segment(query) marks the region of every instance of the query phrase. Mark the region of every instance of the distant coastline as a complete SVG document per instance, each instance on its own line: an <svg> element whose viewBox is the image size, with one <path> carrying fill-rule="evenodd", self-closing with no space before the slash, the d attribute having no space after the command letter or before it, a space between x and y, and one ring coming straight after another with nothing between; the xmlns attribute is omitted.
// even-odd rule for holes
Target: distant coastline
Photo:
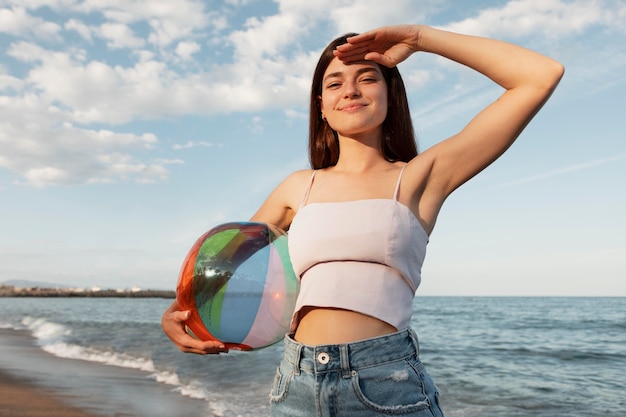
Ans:
<svg viewBox="0 0 626 417"><path fill-rule="evenodd" d="M32 287L22 288L9 285L0 285L0 297L70 297L125 298L176 298L175 291L167 290L148 290L137 289L129 290L101 289L95 290L91 289L73 288L52 288Z"/></svg>

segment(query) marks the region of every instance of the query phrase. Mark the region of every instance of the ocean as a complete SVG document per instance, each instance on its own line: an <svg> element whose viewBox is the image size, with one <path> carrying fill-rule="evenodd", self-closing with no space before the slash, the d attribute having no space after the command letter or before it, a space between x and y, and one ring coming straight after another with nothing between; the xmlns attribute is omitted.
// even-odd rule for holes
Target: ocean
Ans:
<svg viewBox="0 0 626 417"><path fill-rule="evenodd" d="M422 360L440 389L443 410L447 417L565 417L626 416L626 298L512 297L419 297L415 299L412 326L419 334ZM180 353L160 330L160 316L172 300L165 299L99 298L0 298L0 342L0 368L40 380L44 384L72 389L77 403L112 416L192 417L197 416L265 416L269 415L268 394L272 378L281 356L281 343L251 353L232 351L225 355L200 356ZM14 347L5 339L8 334L33 337L36 352Z"/></svg>

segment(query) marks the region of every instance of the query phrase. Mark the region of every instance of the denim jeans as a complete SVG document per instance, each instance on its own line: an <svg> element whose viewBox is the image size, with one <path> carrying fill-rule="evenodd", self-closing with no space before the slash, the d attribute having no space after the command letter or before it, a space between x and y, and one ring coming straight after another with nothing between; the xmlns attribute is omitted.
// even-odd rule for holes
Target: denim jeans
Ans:
<svg viewBox="0 0 626 417"><path fill-rule="evenodd" d="M346 344L309 346L298 343L289 336L285 338L284 356L276 372L270 397L272 416L307 417L342 417L391 416L396 415L410 417L444 417L439 406L437 388L419 359L419 347L416 334L409 329L388 335Z"/></svg>

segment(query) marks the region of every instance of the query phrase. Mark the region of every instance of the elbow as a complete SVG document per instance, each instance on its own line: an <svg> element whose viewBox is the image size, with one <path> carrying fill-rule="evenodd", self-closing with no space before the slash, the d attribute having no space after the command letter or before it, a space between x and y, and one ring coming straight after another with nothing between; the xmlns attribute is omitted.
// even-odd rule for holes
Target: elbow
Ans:
<svg viewBox="0 0 626 417"><path fill-rule="evenodd" d="M564 67L559 61L551 60L534 74L533 80L529 82L534 86L534 91L541 97L549 97L557 87L564 74Z"/></svg>
<svg viewBox="0 0 626 417"><path fill-rule="evenodd" d="M546 73L546 80L550 90L553 90L559 83L565 73L565 69L564 65L557 61L552 60L551 64Z"/></svg>

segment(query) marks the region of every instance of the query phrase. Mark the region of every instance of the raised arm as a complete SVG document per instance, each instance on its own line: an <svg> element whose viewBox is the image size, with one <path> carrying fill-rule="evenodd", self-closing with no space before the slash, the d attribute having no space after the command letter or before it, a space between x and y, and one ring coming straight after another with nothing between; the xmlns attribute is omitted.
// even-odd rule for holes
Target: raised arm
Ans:
<svg viewBox="0 0 626 417"><path fill-rule="evenodd" d="M386 66L395 66L415 52L428 52L442 56L471 68L483 74L505 89L504 93L472 119L460 132L432 147L418 157L420 167L407 170L423 177L426 164L427 177L421 191L433 200L435 206L440 205L451 192L490 164L510 146L549 97L563 75L563 66L554 60L533 51L502 41L458 34L419 25L405 25L380 28L348 39L349 43L338 47L336 53L338 58L348 62L363 59L371 60ZM435 221L427 218L427 222Z"/></svg>

